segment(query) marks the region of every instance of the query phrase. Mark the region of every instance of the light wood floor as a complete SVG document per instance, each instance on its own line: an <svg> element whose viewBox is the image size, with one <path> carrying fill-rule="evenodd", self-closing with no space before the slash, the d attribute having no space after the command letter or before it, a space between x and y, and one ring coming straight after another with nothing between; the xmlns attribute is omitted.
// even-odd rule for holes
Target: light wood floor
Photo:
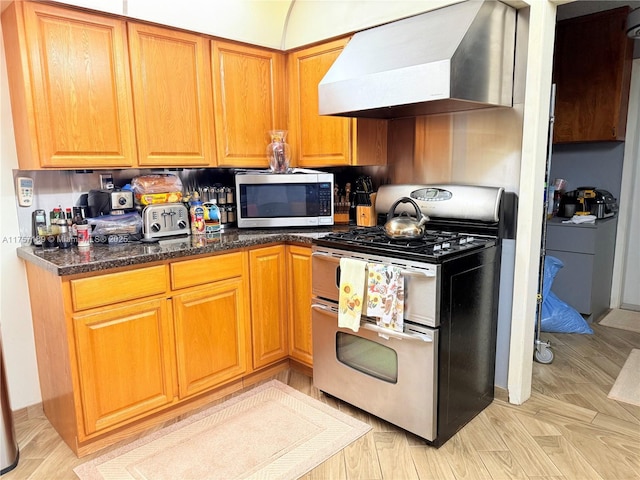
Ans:
<svg viewBox="0 0 640 480"><path fill-rule="evenodd" d="M632 348L640 348L640 334L593 324L595 335L543 334L543 338L551 340L555 359L551 365L533 364L533 393L530 400L520 406L510 405L505 398L497 400L439 449L428 447L418 438L350 406L325 396L313 388L310 379L294 371L277 377L294 388L332 405L372 425L370 432L306 475L303 479L452 479L555 479L606 479L611 480L640 479L640 407L608 400L607 395ZM109 450L79 459L67 448L38 409L21 412L15 421L21 456L18 468L3 476L1 480L30 479L76 479L71 468Z"/></svg>

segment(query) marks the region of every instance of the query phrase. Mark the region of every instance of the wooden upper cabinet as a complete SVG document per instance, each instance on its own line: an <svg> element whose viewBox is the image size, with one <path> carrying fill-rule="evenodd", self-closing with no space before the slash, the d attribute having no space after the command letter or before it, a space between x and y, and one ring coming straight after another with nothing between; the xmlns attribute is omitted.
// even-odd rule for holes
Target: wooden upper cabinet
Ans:
<svg viewBox="0 0 640 480"><path fill-rule="evenodd" d="M290 53L288 59L289 93L289 113L290 141L293 151L293 160L298 166L309 167L358 165L387 165L387 139L388 121L375 119L357 119L319 115L318 100L318 85L347 43L349 39L341 39Z"/></svg>
<svg viewBox="0 0 640 480"><path fill-rule="evenodd" d="M293 157L297 165L305 167L320 166L338 166L351 164L350 148L351 144L352 120L348 118L325 116L320 116L318 112L318 85L347 43L347 39L343 39L293 52L289 56L290 142L293 148Z"/></svg>
<svg viewBox="0 0 640 480"><path fill-rule="evenodd" d="M286 129L285 94L285 58L284 54L267 49L245 46L230 42L212 41L213 86L215 111L217 155L219 166L232 167L267 167L266 147L270 142L269 130Z"/></svg>
<svg viewBox="0 0 640 480"><path fill-rule="evenodd" d="M139 166L204 166L215 165L213 142L213 103L210 87L211 83L208 40L202 36L164 28L134 23L128 23L128 31L139 160Z"/></svg>
<svg viewBox="0 0 640 480"><path fill-rule="evenodd" d="M629 9L623 7L602 12L561 21L557 25L553 77L557 86L554 128L554 143L560 143L625 140L633 46L633 40L625 35L625 24Z"/></svg>
<svg viewBox="0 0 640 480"><path fill-rule="evenodd" d="M11 96L12 111L20 169L56 168L127 167L134 165L136 154L125 25L121 20L30 2L14 2L1 14Z"/></svg>

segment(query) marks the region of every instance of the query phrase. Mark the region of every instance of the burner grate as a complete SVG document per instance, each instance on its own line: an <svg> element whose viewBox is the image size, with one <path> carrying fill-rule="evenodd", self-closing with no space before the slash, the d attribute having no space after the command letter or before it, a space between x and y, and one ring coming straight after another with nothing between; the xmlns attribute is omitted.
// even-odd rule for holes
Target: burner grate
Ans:
<svg viewBox="0 0 640 480"><path fill-rule="evenodd" d="M410 254L416 257L422 256L437 257L442 257L455 254L465 250L480 248L486 245L495 244L495 237L481 236L472 236L468 234L446 231L428 230L423 237L416 239L392 239L386 236L383 226L365 228L358 228L345 232L335 232L322 237L318 243L330 246L341 246L345 248L353 247L363 251L367 250L392 254Z"/></svg>

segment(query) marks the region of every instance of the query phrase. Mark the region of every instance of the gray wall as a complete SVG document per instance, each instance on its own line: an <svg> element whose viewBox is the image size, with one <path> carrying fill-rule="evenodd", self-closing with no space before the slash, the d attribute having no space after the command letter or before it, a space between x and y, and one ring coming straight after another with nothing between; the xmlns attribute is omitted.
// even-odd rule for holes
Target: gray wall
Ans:
<svg viewBox="0 0 640 480"><path fill-rule="evenodd" d="M562 178L568 181L567 192L582 186L591 186L608 191L618 200L620 196L620 192L624 151L624 142L606 142L604 143L587 143L554 145L551 162L550 177L551 184L557 178Z"/></svg>

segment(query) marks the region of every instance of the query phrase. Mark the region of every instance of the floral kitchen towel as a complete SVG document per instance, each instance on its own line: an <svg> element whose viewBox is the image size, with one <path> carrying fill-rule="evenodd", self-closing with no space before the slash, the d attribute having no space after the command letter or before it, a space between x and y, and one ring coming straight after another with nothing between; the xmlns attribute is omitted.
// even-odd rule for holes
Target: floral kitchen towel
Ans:
<svg viewBox="0 0 640 480"><path fill-rule="evenodd" d="M356 332L359 328L363 305L363 300L365 292L366 272L367 263L359 260L344 257L340 259L340 284L338 326L342 328L349 328Z"/></svg>
<svg viewBox="0 0 640 480"><path fill-rule="evenodd" d="M404 298L404 280L401 269L392 265L370 263L367 265L368 273L366 314L371 317L376 317L378 326L389 328L396 331L403 332Z"/></svg>

